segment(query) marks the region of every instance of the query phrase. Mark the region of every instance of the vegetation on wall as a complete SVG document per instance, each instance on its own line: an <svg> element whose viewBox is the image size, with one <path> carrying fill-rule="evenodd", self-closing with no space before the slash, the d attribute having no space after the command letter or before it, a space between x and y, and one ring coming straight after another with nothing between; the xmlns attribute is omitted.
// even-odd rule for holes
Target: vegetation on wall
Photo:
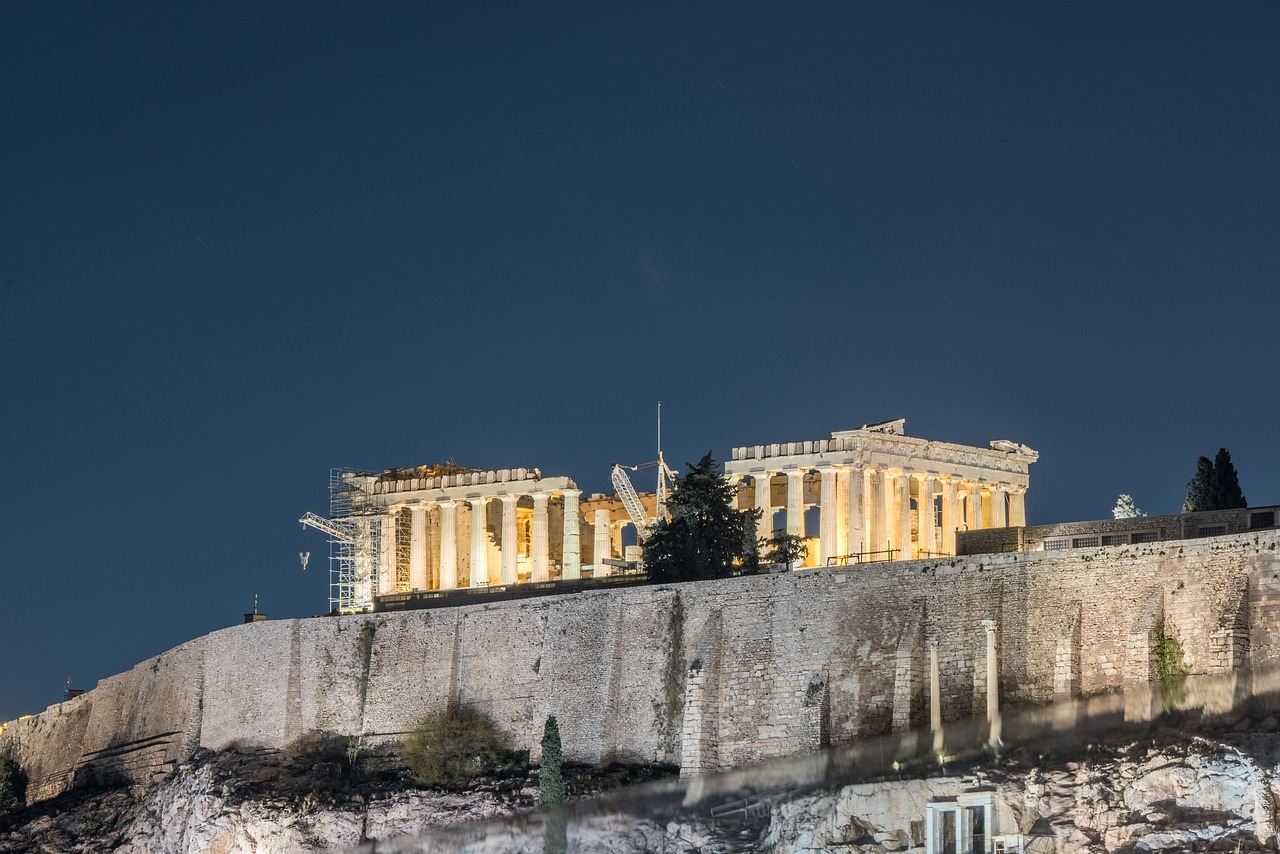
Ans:
<svg viewBox="0 0 1280 854"><path fill-rule="evenodd" d="M479 777L492 774L523 773L527 767L528 753L513 751L507 737L487 715L469 706L459 706L442 713L425 716L404 736L400 757L410 771L413 781L421 786L448 789L463 789Z"/></svg>
<svg viewBox="0 0 1280 854"><path fill-rule="evenodd" d="M1238 475L1227 450L1221 447L1213 462L1203 456L1197 459L1196 473L1187 485L1187 493L1183 507L1183 512L1196 512L1229 509L1244 508L1248 506L1239 484Z"/></svg>
<svg viewBox="0 0 1280 854"><path fill-rule="evenodd" d="M652 580L659 583L711 579L732 574L737 569L756 566L758 559L755 526L760 510L735 510L736 491L708 452L696 465L688 464L686 474L678 478L667 504L670 518L658 520L644 544L644 557Z"/></svg>
<svg viewBox="0 0 1280 854"><path fill-rule="evenodd" d="M1154 646L1152 652L1157 679L1165 687L1176 687L1184 681L1188 673L1188 669L1185 663L1185 652L1179 640L1174 636L1166 634L1161 626L1156 629Z"/></svg>

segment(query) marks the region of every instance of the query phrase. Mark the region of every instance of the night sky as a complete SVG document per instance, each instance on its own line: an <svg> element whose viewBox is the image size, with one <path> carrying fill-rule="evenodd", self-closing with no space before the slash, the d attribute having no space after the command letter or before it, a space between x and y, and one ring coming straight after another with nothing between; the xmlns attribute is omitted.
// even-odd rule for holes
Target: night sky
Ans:
<svg viewBox="0 0 1280 854"><path fill-rule="evenodd" d="M978 445L1005 437L1040 450L1027 500L1030 523L1107 517L1120 491L1151 513L1177 512L1198 456L1229 448L1251 504L1280 503L1276 331L1280 261L1280 7L1273 3L1189 4L767 3L660 0L644 3L25 3L0 7L0 320L2 427L0 721L59 700L67 677L80 689L191 638L240 621L256 594L272 619L327 612L326 540L295 521L307 509L326 514L329 467L377 469L453 460L482 469L528 466L573 478L588 492L609 491L609 466L654 458L654 404L663 401L664 452L676 464L745 444L817 439L870 422L906 417L908 435Z"/></svg>

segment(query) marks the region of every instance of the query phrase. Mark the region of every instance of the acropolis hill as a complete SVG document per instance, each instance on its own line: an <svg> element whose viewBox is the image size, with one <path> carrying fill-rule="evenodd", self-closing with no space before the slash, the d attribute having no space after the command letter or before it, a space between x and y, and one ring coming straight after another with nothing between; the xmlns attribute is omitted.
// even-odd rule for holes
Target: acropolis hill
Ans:
<svg viewBox="0 0 1280 854"><path fill-rule="evenodd" d="M0 754L17 760L30 779L28 800L42 799L92 780L150 782L167 774L201 747L281 747L314 730L359 737L369 746L395 739L423 715L462 702L482 709L537 759L544 720L558 716L567 761L673 763L687 775L929 724L932 693L943 722L989 713L995 707L1101 694L1152 681L1157 635L1178 637L1191 674L1233 673L1280 660L1280 536L1271 528L1209 536L1091 545L1020 551L851 562L687 584L638 586L424 610L246 623L198 638L103 681L90 692L9 725L0 737ZM772 492L773 466L793 456L818 470L816 497L844 494L824 555L870 551L849 547L861 523L872 543L880 534L922 553L950 544L906 498L929 497L951 525L961 519L959 506L947 511L950 471L888 472L883 481L828 472L821 455L858 455L857 443L830 439L755 456L735 452L730 471L759 463ZM994 523L970 534L1022 529L1021 506L1010 520L1007 503L987 515L976 499L971 518ZM1009 450L970 449L1019 461L1024 479L1029 452L1011 443ZM996 495L1007 502L1016 491L979 485L975 496ZM795 507L799 488L787 486L785 507ZM974 466L973 460L954 450L953 466ZM906 449L902 435L885 438Z"/></svg>

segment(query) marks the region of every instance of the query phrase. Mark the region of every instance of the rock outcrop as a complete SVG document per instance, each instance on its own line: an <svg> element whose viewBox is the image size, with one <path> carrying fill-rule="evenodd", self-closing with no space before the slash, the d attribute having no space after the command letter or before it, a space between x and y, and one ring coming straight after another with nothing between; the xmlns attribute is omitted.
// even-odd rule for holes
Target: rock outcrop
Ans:
<svg viewBox="0 0 1280 854"><path fill-rule="evenodd" d="M332 757L287 758L276 754L202 753L163 782L136 796L127 789L80 791L0 821L0 852L215 852L219 854L269 854L344 849L371 840L401 839L376 851L428 852L453 850L463 843L472 851L543 850L557 835L570 851L634 852L753 851L793 854L833 851L869 854L923 849L926 804L976 790L992 792L994 833L1023 835L1038 850L1064 852L1275 850L1275 807L1280 797L1280 765L1275 734L1242 731L1227 739L1165 734L1157 745L1088 746L1079 759L1052 761L1022 753L985 768L919 779L858 783L770 802L762 813L712 816L711 806L724 801L713 796L675 812L626 805L636 799L614 798L615 808L596 808L585 802L561 815L535 812L536 786L530 778L488 781L466 794L419 791L388 776L381 785L351 785ZM576 791L598 790L623 780L578 777ZM411 841L423 833L463 825L462 835Z"/></svg>

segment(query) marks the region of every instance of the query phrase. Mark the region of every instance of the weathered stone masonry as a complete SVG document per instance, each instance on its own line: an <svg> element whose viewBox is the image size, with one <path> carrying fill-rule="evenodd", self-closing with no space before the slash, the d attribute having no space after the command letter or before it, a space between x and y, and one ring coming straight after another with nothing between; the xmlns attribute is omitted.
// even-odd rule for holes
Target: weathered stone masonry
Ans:
<svg viewBox="0 0 1280 854"><path fill-rule="evenodd" d="M535 755L546 715L557 714L568 760L674 762L691 771L726 767L929 722L930 649L936 644L944 721L984 713L986 700L986 619L995 621L1001 704L1043 702L1066 696L1103 693L1150 678L1152 637L1159 626L1181 638L1192 673L1220 672L1275 661L1280 653L1280 533L1271 531L1206 539L1036 554L1000 554L891 563L541 598L439 610L244 624L201 637L99 683L93 691L10 725L0 737L0 753L17 759L30 777L33 798L47 798L80 781L108 778L142 782L165 774L198 747L281 746L314 729L359 736L371 743L403 733L420 716L458 700L480 706Z"/></svg>

